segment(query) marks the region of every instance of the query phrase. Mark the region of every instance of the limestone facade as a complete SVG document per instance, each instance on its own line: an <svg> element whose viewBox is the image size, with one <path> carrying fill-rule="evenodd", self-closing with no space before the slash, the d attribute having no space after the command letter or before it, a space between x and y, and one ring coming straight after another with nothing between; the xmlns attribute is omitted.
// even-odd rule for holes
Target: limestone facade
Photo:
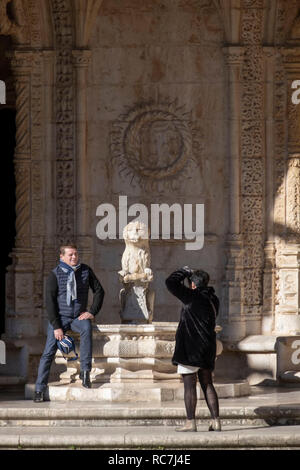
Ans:
<svg viewBox="0 0 300 470"><path fill-rule="evenodd" d="M14 161L16 182L16 238L7 275L6 337L27 344L45 333L44 283L49 271L57 264L59 244L72 240L78 244L82 260L93 267L106 291L104 306L97 322L104 324L119 323L118 274L123 248L123 239L100 240L96 235L97 206L108 202L118 209L119 195L127 195L128 207L140 202L150 210L151 204L205 204L204 247L200 250L185 250L185 241L172 235L169 240L160 238L150 241L155 297L154 321L177 322L181 305L166 292L163 281L171 271L183 265L199 266L208 271L221 303L222 342L236 352L239 343L249 336L262 337L297 334L300 329L300 106L292 102L293 82L300 79L300 0L0 0L0 39L11 37L11 46L5 55L9 65L8 104L16 108L16 144Z"/></svg>

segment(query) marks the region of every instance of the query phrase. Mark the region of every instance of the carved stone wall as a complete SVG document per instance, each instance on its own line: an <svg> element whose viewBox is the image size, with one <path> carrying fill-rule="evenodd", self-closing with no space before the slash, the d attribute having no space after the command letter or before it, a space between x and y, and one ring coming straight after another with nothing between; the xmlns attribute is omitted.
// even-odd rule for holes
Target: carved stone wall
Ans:
<svg viewBox="0 0 300 470"><path fill-rule="evenodd" d="M43 301L44 278L56 263L58 244L71 240L77 240L85 261L91 264L102 281L107 293L101 322L119 322L118 275L123 247L123 240L100 241L96 236L96 207L107 201L117 208L119 195L128 195L128 206L137 202L145 204L149 211L152 203L205 204L205 250L187 252L184 248L184 240L153 240L151 248L156 282L157 300L154 320L177 321L180 305L164 291L164 279L172 269L187 264L207 269L222 301L221 319L224 323L224 337L238 340L246 335L283 332L286 319L291 332L299 328L299 200L300 108L291 103L291 82L300 78L299 0L170 0L137 2L133 0L52 0L1 0L0 5L0 34L10 35L14 44L9 54L13 76L17 126L15 151L17 234L7 281L7 331L11 336L36 336L42 332L46 317Z"/></svg>
<svg viewBox="0 0 300 470"><path fill-rule="evenodd" d="M9 82L14 84L14 93L9 96L14 96L16 111L16 143L14 159L15 167L16 193L16 234L15 247L11 255L13 262L9 267L7 276L6 331L7 335L13 337L36 336L41 332L41 323L43 284L41 274L43 269L42 252L44 232L43 217L44 210L43 205L42 185L43 175L43 146L44 122L42 116L43 101L42 96L42 55L36 48L41 45L41 29L40 14L32 0L24 9L24 3L3 1L2 0L1 33L12 35L13 43L12 49L7 52L12 72L12 76ZM12 97L8 103L13 104Z"/></svg>
<svg viewBox="0 0 300 470"><path fill-rule="evenodd" d="M202 266L210 272L212 281L220 295L222 287L221 282L224 265L223 249L228 217L228 190L226 186L229 170L225 164L225 124L227 116L223 54L223 32L218 13L213 3L207 0L193 1L188 0L156 2L117 1L113 3L104 0L91 37L91 65L88 69L87 102L88 127L87 150L87 179L89 187L88 225L92 234L99 219L95 216L98 205L105 202L113 204L118 214L119 195L127 195L128 207L135 203L142 203L148 208L150 226L151 204L180 204L183 212L184 204L194 204L205 203L205 250L185 251L184 240L175 239L171 225L171 240L162 240L162 232L157 240L149 239L155 274L154 288L156 297L153 321L177 321L181 305L165 291L164 282L169 272L182 265ZM100 240L94 238L93 262L107 293L106 301L110 308L103 311L103 322L118 322L119 314L118 292L120 287L116 273L120 268L123 240Z"/></svg>

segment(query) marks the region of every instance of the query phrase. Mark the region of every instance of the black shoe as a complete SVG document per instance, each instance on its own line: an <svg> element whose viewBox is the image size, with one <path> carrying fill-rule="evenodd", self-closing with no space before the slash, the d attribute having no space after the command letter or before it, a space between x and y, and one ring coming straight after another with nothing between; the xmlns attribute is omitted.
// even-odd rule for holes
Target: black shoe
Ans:
<svg viewBox="0 0 300 470"><path fill-rule="evenodd" d="M36 391L34 397L33 401L36 403L43 402L44 400L44 394L45 393L41 392Z"/></svg>
<svg viewBox="0 0 300 470"><path fill-rule="evenodd" d="M90 376L90 372L88 371L81 371L80 374L80 379L82 379L82 383L83 387L87 388L91 388Z"/></svg>

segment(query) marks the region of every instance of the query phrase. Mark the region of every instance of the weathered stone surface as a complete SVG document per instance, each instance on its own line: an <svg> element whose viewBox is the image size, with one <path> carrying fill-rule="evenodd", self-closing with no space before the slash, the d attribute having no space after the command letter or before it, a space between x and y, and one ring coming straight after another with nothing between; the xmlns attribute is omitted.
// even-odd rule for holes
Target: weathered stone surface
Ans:
<svg viewBox="0 0 300 470"><path fill-rule="evenodd" d="M0 60L0 67L8 86L8 105L16 108L16 145L14 159L16 183L16 238L7 275L6 296L6 336L21 339L29 346L33 339L44 334L46 326L44 291L46 277L57 261L57 248L61 242L77 241L84 261L90 263L104 286L106 295L99 323L119 324L118 275L123 240L99 240L96 235L98 204L109 203L118 208L119 195L127 195L129 205L140 202L150 210L151 204L205 204L204 249L188 252L184 240L164 239L152 240L153 287L156 293L155 321L176 322L179 317L180 305L165 289L164 280L171 271L182 265L199 266L208 271L221 303L220 319L223 340L238 342L249 336L257 338L256 353L262 353L259 336L297 335L300 330L299 252L299 166L300 144L299 132L300 106L292 102L293 81L299 79L300 61L298 2L278 0L276 7L269 1L269 18L266 22L263 1L220 2L207 0L122 1L92 0L88 2L68 0L47 2L23 0L7 10L3 0L0 27L2 50L11 42L7 57ZM264 361L257 356L252 373L262 374ZM273 361L271 352L264 362L267 370Z"/></svg>

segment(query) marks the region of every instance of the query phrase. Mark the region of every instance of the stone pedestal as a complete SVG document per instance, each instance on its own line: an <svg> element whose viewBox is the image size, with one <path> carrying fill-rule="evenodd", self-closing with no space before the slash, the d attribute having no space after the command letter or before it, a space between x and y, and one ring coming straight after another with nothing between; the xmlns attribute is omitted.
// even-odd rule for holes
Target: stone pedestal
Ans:
<svg viewBox="0 0 300 470"><path fill-rule="evenodd" d="M300 380L300 336L283 336L277 338L276 344L277 358L277 377L281 384L286 383L294 383L299 384Z"/></svg>
<svg viewBox="0 0 300 470"><path fill-rule="evenodd" d="M180 375L178 375L176 366L172 365L171 359L174 351L177 323L162 323L156 322L151 324L137 325L95 325L93 333L93 360L91 374L92 389L84 389L79 378L80 364L79 360L67 362L58 350L55 361L57 365L65 365L66 369L60 376L58 382L49 384L48 391L50 400L101 400L115 402L138 402L183 400L183 386ZM228 381L215 384L219 397L232 397L250 394L249 384L245 381ZM25 385L26 398L31 398L34 390L34 385ZM222 353L222 343L217 340L217 356ZM74 339L79 353L78 337L72 333ZM202 393L198 385L198 398L203 398Z"/></svg>
<svg viewBox="0 0 300 470"><path fill-rule="evenodd" d="M276 306L276 319L275 324L276 332L284 335L299 334L300 330L300 292L299 294L300 276L299 268L300 260L300 245L290 243L288 244L284 244L279 251L277 259L278 271L278 303Z"/></svg>
<svg viewBox="0 0 300 470"><path fill-rule="evenodd" d="M176 372L176 367L172 365L171 360L174 349L174 339L177 323L153 323L155 324L131 325L95 325L93 333L93 362L90 376L93 387L99 387L102 391L99 396L104 399L113 401L134 399L149 401L150 397L155 398L156 394L161 397L161 388L158 384L163 383L165 387L171 383L177 386L179 382L179 378ZM60 384L82 383L79 379L80 360L67 363L58 351L55 362L59 364L66 363L66 371L60 375ZM77 344L77 348L79 353L79 345L78 338L72 334Z"/></svg>

